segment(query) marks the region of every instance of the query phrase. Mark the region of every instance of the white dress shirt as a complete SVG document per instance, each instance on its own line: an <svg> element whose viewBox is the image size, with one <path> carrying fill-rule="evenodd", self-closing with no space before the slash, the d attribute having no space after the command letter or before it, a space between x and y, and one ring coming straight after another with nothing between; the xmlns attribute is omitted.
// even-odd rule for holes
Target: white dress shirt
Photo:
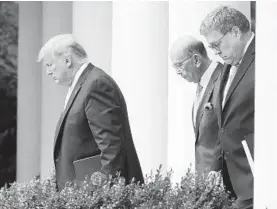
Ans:
<svg viewBox="0 0 277 209"><path fill-rule="evenodd" d="M71 85L70 86L67 93L64 106L64 111L67 105L67 103L69 99L76 84L83 72L86 68L88 66L89 62L85 62L76 73L73 80Z"/></svg>
<svg viewBox="0 0 277 209"><path fill-rule="evenodd" d="M218 62L212 62L202 76L199 83L203 88L200 95L200 98L198 99L195 98L194 103L194 114L193 112L194 118L194 124L196 121L196 117L198 108L200 103L201 103L204 93L205 92L211 77L218 64Z"/></svg>

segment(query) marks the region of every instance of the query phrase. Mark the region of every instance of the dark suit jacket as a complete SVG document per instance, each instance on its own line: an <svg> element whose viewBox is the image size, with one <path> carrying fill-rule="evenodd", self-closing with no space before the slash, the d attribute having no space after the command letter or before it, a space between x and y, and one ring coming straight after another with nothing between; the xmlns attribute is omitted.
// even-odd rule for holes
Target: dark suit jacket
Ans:
<svg viewBox="0 0 277 209"><path fill-rule="evenodd" d="M56 177L58 189L61 190L67 181L74 181L76 177L73 164L73 161L100 154L101 164L101 172L107 175L114 175L118 170L128 183L133 177L138 181L143 182L143 176L140 164L133 141L129 123L126 104L123 96L119 88L115 82L110 76L100 69L90 64L89 64L80 77L70 97L66 107L58 122L55 135L54 156L56 172Z"/></svg>
<svg viewBox="0 0 277 209"><path fill-rule="evenodd" d="M201 174L206 170L215 169L211 166L213 166L215 147L218 137L218 122L214 107L216 102L217 96L214 92L214 88L217 80L221 72L222 72L223 66L220 62L218 64L211 76L198 108L196 116L196 122L194 126L194 130L196 139L195 144L195 163L196 171ZM207 103L211 103L212 107L211 109L206 109L204 108Z"/></svg>
<svg viewBox="0 0 277 209"><path fill-rule="evenodd" d="M216 155L217 163L214 167L221 167L223 162L219 159L225 159L227 164L228 170L231 180L232 185L237 196L241 200L245 200L253 198L253 176L244 150L241 141L246 140L253 158L254 158L254 109L255 75L255 39L253 39L247 50L239 67L232 83L227 93L225 106L222 111L222 97L223 85L227 70L232 66L228 65L225 65L223 73L221 74L220 83L216 90L219 95L216 106L217 116L218 114L219 138L217 145L217 151Z"/></svg>

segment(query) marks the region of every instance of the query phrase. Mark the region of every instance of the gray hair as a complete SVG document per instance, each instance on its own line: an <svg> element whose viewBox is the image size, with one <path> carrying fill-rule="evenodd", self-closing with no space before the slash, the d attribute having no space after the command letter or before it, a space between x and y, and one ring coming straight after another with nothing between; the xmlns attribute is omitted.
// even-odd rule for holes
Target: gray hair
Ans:
<svg viewBox="0 0 277 209"><path fill-rule="evenodd" d="M234 26L238 27L242 33L247 33L250 29L250 25L249 21L244 14L243 14L239 11L233 8L226 6L219 6L210 12L205 18L202 22L200 28L200 34L205 36L209 32L214 30L219 31L223 34L227 34L226 33L231 31Z"/></svg>
<svg viewBox="0 0 277 209"><path fill-rule="evenodd" d="M51 38L44 44L39 53L37 62L41 62L47 54L51 53L53 58L56 57L63 55L61 54L71 53L75 54L79 59L88 59L87 54L83 47L76 41L72 34L61 34L63 35L58 35Z"/></svg>
<svg viewBox="0 0 277 209"><path fill-rule="evenodd" d="M206 49L202 41L198 40L194 42L192 42L190 43L187 48L188 54L188 56L190 56L196 53L196 54L200 54L202 57L206 58L208 57Z"/></svg>

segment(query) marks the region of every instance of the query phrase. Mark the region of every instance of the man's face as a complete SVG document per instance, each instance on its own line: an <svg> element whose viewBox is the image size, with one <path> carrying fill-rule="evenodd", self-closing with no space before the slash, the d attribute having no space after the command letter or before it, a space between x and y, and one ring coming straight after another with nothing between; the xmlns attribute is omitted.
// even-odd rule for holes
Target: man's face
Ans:
<svg viewBox="0 0 277 209"><path fill-rule="evenodd" d="M205 37L208 44L211 49L224 60L225 63L234 65L238 63L240 61L241 51L241 45L240 40L238 34L231 31L224 34L218 31L210 31Z"/></svg>
<svg viewBox="0 0 277 209"><path fill-rule="evenodd" d="M200 81L201 77L201 76L196 66L193 62L193 56L182 56L171 55L171 58L172 64L176 71L178 75L180 75L189 82L192 82L197 83Z"/></svg>
<svg viewBox="0 0 277 209"><path fill-rule="evenodd" d="M52 55L48 55L44 57L43 63L45 67L47 75L50 75L56 83L56 84L60 85L64 85L68 86L68 85L72 80L71 70L69 69L68 68L66 61L63 56L62 56L55 58L54 59Z"/></svg>

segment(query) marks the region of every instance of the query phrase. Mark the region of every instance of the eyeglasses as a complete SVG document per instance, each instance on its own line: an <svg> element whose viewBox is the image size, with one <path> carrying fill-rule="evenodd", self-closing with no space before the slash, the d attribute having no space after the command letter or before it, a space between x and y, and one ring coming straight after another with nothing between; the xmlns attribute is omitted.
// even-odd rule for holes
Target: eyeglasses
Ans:
<svg viewBox="0 0 277 209"><path fill-rule="evenodd" d="M209 46L212 50L216 51L220 51L220 46L224 37L225 37L228 32L226 33L215 43L213 43L210 45Z"/></svg>
<svg viewBox="0 0 277 209"><path fill-rule="evenodd" d="M176 69L178 69L182 67L184 62L192 57L193 56L189 56L189 57L185 59L180 62L173 64L173 67Z"/></svg>

